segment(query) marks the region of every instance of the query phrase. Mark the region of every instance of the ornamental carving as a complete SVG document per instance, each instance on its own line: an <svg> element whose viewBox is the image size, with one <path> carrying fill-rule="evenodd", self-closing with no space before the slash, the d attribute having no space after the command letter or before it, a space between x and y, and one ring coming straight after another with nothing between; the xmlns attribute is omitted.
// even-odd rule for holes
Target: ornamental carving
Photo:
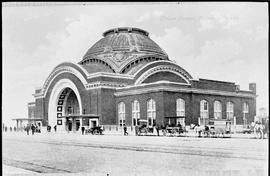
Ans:
<svg viewBox="0 0 270 176"><path fill-rule="evenodd" d="M185 72L174 66L162 65L163 66L158 66L151 69L146 72L141 76L139 77L135 83L135 85L141 84L142 82L150 76L158 72L165 71L173 72L174 73L178 75L184 79L188 84L189 82L190 77L185 73Z"/></svg>
<svg viewBox="0 0 270 176"><path fill-rule="evenodd" d="M103 87L118 88L124 87L128 85L127 84L123 84L111 82L93 82L95 83L90 83L86 85L86 88L89 89Z"/></svg>
<svg viewBox="0 0 270 176"><path fill-rule="evenodd" d="M81 81L84 85L88 83L87 82L78 70L76 70L76 69L69 66L61 66L63 67L56 68L49 76L46 80L43 86L42 93L43 94L44 94L52 80L59 74L65 72L66 72L70 73L74 75L81 80Z"/></svg>

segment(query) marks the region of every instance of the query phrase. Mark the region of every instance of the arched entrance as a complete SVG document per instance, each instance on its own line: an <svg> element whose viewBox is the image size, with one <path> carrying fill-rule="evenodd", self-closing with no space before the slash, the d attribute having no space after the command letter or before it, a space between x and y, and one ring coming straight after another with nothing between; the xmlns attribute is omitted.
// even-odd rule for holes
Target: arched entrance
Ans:
<svg viewBox="0 0 270 176"><path fill-rule="evenodd" d="M63 131L67 130L68 131L78 131L82 123L81 119L77 120L73 118L62 118L71 115L81 115L82 113L82 103L80 95L78 90L76 86L71 80L67 79L60 79L54 86L51 93L48 106L48 125L52 126L53 128L56 124L57 126L57 130Z"/></svg>

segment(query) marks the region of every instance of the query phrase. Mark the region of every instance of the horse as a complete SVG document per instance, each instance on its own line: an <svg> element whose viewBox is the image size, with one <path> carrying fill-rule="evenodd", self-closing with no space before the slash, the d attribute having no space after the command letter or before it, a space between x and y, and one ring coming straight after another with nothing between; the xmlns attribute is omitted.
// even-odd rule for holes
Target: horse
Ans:
<svg viewBox="0 0 270 176"><path fill-rule="evenodd" d="M194 125L191 129L193 128L195 132L196 136L198 134L199 137L203 137L200 135L203 134L205 135L206 134L205 130L206 132L205 127L206 126Z"/></svg>

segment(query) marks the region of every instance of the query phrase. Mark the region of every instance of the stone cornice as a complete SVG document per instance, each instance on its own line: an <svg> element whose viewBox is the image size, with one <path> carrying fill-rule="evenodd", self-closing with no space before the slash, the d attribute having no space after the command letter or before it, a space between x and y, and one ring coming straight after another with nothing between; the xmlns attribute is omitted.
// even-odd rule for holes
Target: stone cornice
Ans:
<svg viewBox="0 0 270 176"><path fill-rule="evenodd" d="M116 92L115 95L117 97L130 95L134 95L148 93L163 91L178 92L189 93L200 94L217 95L226 96L237 97L241 97L256 98L256 95L251 93L236 92L232 92L213 90L197 89L193 88L179 87L174 87L166 85L158 85L154 87L136 89L130 90L125 90L126 88L119 89L118 88L119 92Z"/></svg>
<svg viewBox="0 0 270 176"><path fill-rule="evenodd" d="M98 72L96 73L90 74L87 76L87 80L88 79L99 77L103 77L101 76L106 77L117 78L128 79L133 80L134 78L134 76L125 74L112 73L104 72Z"/></svg>
<svg viewBox="0 0 270 176"><path fill-rule="evenodd" d="M135 85L139 85L140 84L150 76L154 74L159 72L163 72L166 71L171 72L177 75L183 79L188 83L189 83L189 77L181 70L177 67L172 65L160 65L150 69L144 73L136 80Z"/></svg>
<svg viewBox="0 0 270 176"><path fill-rule="evenodd" d="M102 81L99 81L95 82L89 83L86 85L86 89L89 90L89 89L104 88L108 88L112 89L113 87L113 89L121 87L123 87L127 86L127 84L119 83L112 82Z"/></svg>
<svg viewBox="0 0 270 176"><path fill-rule="evenodd" d="M43 98L44 98L43 93L35 93L37 94L32 94L36 99Z"/></svg>

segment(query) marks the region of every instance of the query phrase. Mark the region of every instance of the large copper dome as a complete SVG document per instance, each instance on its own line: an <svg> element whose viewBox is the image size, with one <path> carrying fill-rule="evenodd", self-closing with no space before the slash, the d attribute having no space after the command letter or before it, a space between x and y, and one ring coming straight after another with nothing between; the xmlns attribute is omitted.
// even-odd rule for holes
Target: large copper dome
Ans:
<svg viewBox="0 0 270 176"><path fill-rule="evenodd" d="M168 56L154 41L149 38L149 33L144 30L136 28L123 27L121 28L111 29L103 33L103 38L97 42L87 51L82 60L80 64L84 65L87 61L91 60L96 59L100 60L106 63L110 67L112 68L113 72L118 72L122 71L124 66L137 59L143 57L155 57L154 60L168 60Z"/></svg>

